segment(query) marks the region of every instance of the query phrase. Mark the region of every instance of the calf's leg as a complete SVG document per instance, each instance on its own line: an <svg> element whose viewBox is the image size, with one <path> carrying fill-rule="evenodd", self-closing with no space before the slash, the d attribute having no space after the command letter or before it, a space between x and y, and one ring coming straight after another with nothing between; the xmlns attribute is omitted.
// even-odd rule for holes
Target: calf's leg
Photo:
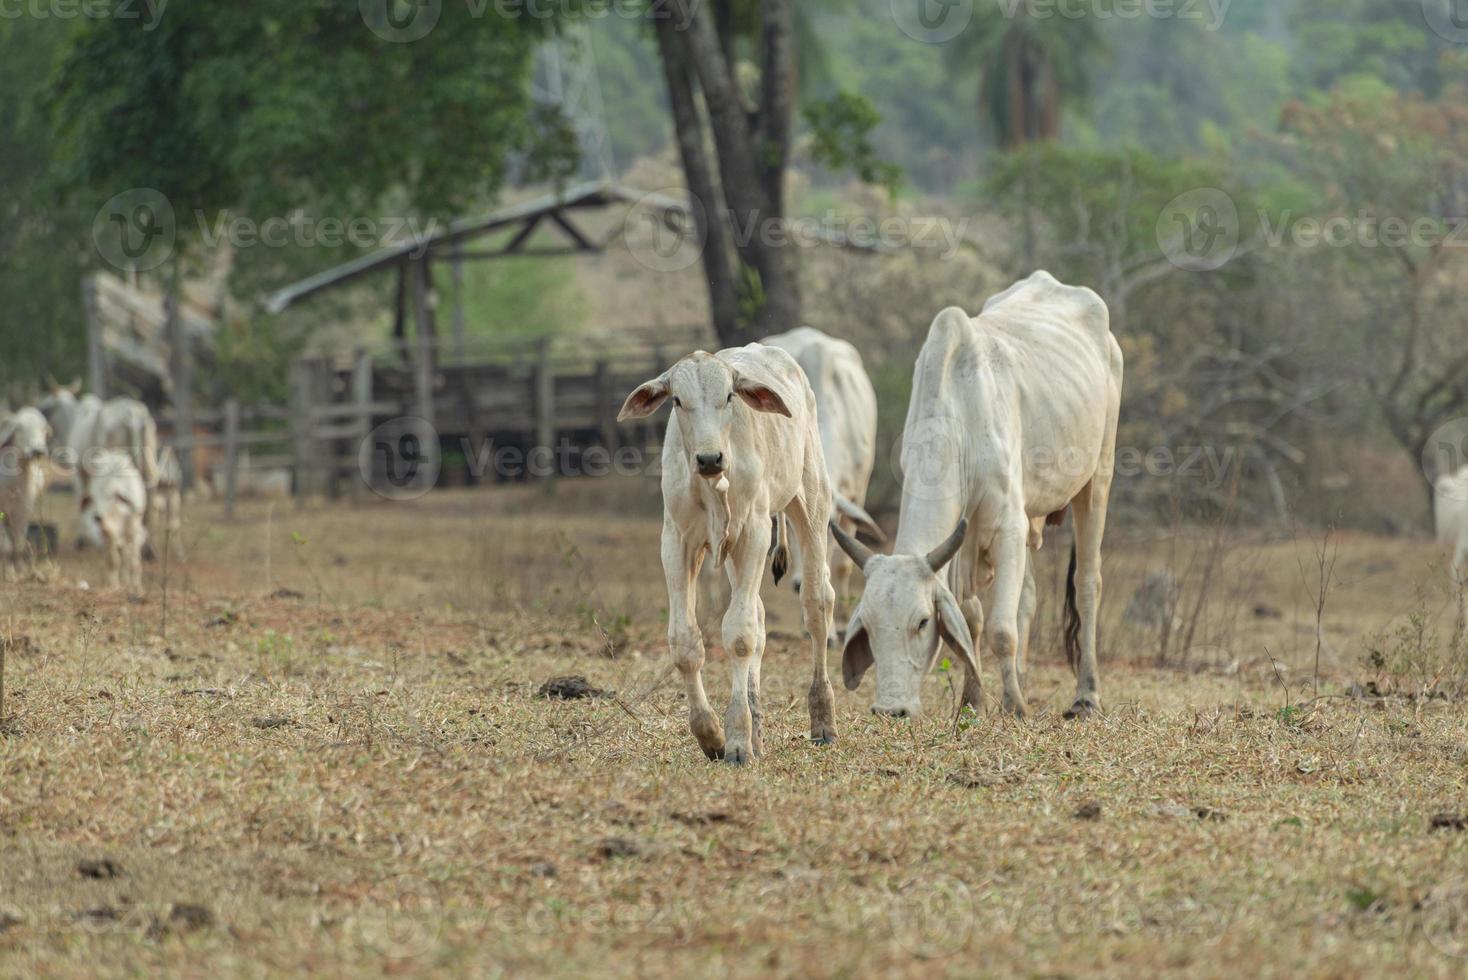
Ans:
<svg viewBox="0 0 1468 980"><path fill-rule="evenodd" d="M758 721L760 714L758 686L761 660L765 645L765 612L759 591L770 546L773 525L767 520L755 516L746 525L731 549L728 560L731 595L729 607L723 621L723 643L731 657L732 683L731 699L725 717L724 761L740 766L753 760L760 750L762 735Z"/></svg>
<svg viewBox="0 0 1468 980"><path fill-rule="evenodd" d="M722 758L725 745L724 733L708 701L701 677L704 655L703 637L698 625L695 604L695 582L708 547L704 542L688 540L670 518L665 517L662 535L662 559L669 596L669 646L675 665L683 679L689 710L690 730L709 759Z"/></svg>
<svg viewBox="0 0 1468 980"><path fill-rule="evenodd" d="M829 503L811 501L829 501L829 491L803 501L798 496L787 511L794 539L799 543L803 580L800 594L805 628L810 637L813 674L808 700L811 723L811 742L828 745L836 740L837 732L834 720L834 698L827 670L827 641L831 632L835 594L829 580L828 538Z"/></svg>

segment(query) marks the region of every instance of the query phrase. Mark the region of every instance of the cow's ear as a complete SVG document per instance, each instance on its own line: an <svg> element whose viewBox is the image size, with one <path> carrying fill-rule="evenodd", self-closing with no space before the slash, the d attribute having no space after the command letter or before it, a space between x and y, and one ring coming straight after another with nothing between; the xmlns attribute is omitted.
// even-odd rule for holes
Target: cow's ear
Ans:
<svg viewBox="0 0 1468 980"><path fill-rule="evenodd" d="M956 653L964 658L975 677L979 677L979 667L978 656L970 632L969 626L958 603L949 589L940 583L936 588L935 599L935 610L938 629L943 641Z"/></svg>
<svg viewBox="0 0 1468 980"><path fill-rule="evenodd" d="M734 379L734 390L747 405L755 411L781 415L788 418L793 417L783 398L770 386L754 378L744 376L736 372Z"/></svg>
<svg viewBox="0 0 1468 980"><path fill-rule="evenodd" d="M645 418L657 411L670 395L669 375L665 373L657 378L642 384L628 396L618 416L618 422Z"/></svg>
<svg viewBox="0 0 1468 980"><path fill-rule="evenodd" d="M842 659L843 682L848 691L856 691L859 687L864 674L874 664L868 632L860 619L860 609L851 618L848 624Z"/></svg>

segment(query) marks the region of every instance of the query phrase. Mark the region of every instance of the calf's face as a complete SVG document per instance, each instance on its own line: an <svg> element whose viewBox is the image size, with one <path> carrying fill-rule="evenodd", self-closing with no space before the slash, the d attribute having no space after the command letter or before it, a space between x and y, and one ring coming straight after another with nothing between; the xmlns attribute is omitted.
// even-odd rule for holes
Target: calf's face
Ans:
<svg viewBox="0 0 1468 980"><path fill-rule="evenodd" d="M755 378L746 377L712 354L698 353L684 359L662 375L640 386L630 394L619 414L619 421L646 417L671 400L677 426L692 471L707 479L717 479L734 467L731 432L744 406L760 411L791 417L791 413L781 398L770 386Z"/></svg>
<svg viewBox="0 0 1468 980"><path fill-rule="evenodd" d="M962 524L951 539L928 556L876 556L833 524L837 541L863 571L867 579L866 589L848 625L842 661L843 679L848 690L857 691L867 670L876 667L876 696L871 709L875 714L904 718L921 714L921 683L938 660L945 644L977 674L978 664L969 629L957 600L938 575L960 547L967 524Z"/></svg>

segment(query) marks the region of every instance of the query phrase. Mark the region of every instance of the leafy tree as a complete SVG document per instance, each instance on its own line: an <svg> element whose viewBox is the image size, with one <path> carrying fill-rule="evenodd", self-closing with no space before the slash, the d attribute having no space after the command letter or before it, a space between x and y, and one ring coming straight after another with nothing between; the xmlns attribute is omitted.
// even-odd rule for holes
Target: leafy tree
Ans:
<svg viewBox="0 0 1468 980"><path fill-rule="evenodd" d="M982 116L993 129L1000 148L1009 149L1033 142L1059 139L1064 104L1077 104L1085 100L1088 71L1104 49L1095 18L1087 16L1032 16L1026 3L1007 3L995 0L976 4L974 22L946 47L951 66L960 70L979 70L979 103Z"/></svg>
<svg viewBox="0 0 1468 980"><path fill-rule="evenodd" d="M476 16L462 4L442 4L436 26L416 41L394 40L390 27L368 24L359 0L257 0L248 5L181 3L169 7L154 30L144 30L137 19L101 17L88 20L59 73L52 117L66 140L61 185L96 203L127 187L152 187L168 197L179 217L181 235L199 231L191 216L231 209L253 216L287 215L304 205L334 215L368 215L387 205L400 214L447 215L496 191L508 176L512 155L535 145L535 120L526 85L534 46L552 27L537 17Z"/></svg>
<svg viewBox="0 0 1468 980"><path fill-rule="evenodd" d="M21 17L0 19L0 202L0 294L6 298L0 309L0 379L14 398L20 398L47 374L68 378L79 372L85 353L79 278L85 254L81 245L90 229L90 216L82 209L66 206L45 192L55 147L48 117L37 105L73 32L69 22Z"/></svg>
<svg viewBox="0 0 1468 980"><path fill-rule="evenodd" d="M1413 93L1361 94L1339 90L1321 105L1294 105L1287 113L1280 149L1297 172L1311 176L1321 190L1312 218L1339 230L1294 243L1313 272L1330 285L1316 291L1319 303L1343 329L1342 359L1363 382L1394 439L1417 460L1426 460L1434 431L1460 415L1468 401L1468 355L1461 285L1468 270L1459 242L1465 231L1458 216L1468 213L1468 89L1450 86L1435 100Z"/></svg>
<svg viewBox="0 0 1468 980"><path fill-rule="evenodd" d="M733 345L801 322L794 249L764 231L783 222L787 210L785 176L791 159L794 113L798 98L797 66L803 21L792 0L715 0L711 3L675 0L649 9L660 52L677 142L689 190L697 203L695 220L715 328L722 342ZM817 151L829 165L848 152L861 172L891 183L896 174L878 161L866 134L878 120L860 101L849 95L807 114L807 122L836 127L817 137ZM744 50L757 67L753 84L742 70ZM717 171L705 148L705 115L712 138Z"/></svg>

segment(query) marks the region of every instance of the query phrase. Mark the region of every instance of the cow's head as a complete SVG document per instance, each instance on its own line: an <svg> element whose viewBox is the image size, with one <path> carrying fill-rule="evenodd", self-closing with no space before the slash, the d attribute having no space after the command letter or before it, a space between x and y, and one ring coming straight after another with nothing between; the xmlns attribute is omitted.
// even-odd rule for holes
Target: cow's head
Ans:
<svg viewBox="0 0 1468 980"><path fill-rule="evenodd" d="M80 391L80 380L70 385L60 385L53 382L49 393L36 406L55 431L61 433L63 437L68 433L76 417L79 407L78 395Z"/></svg>
<svg viewBox="0 0 1468 980"><path fill-rule="evenodd" d="M838 544L865 573L866 589L849 622L843 655L843 677L848 690L856 691L866 671L875 664L878 684L872 713L901 717L914 717L921 713L921 682L936 663L944 643L977 674L978 664L967 623L956 598L940 578L940 572L957 555L966 534L967 522L963 520L951 537L928 555L876 555L833 523L832 529Z"/></svg>
<svg viewBox="0 0 1468 980"><path fill-rule="evenodd" d="M747 376L716 356L700 351L681 360L661 376L645 383L631 393L619 414L619 421L648 417L670 399L691 470L704 478L717 479L735 466L731 451L730 430L743 405L756 411L791 416L791 412L768 379Z"/></svg>
<svg viewBox="0 0 1468 980"><path fill-rule="evenodd" d="M42 414L34 408L23 408L0 424L0 448L18 462L38 459L46 455L51 429Z"/></svg>

